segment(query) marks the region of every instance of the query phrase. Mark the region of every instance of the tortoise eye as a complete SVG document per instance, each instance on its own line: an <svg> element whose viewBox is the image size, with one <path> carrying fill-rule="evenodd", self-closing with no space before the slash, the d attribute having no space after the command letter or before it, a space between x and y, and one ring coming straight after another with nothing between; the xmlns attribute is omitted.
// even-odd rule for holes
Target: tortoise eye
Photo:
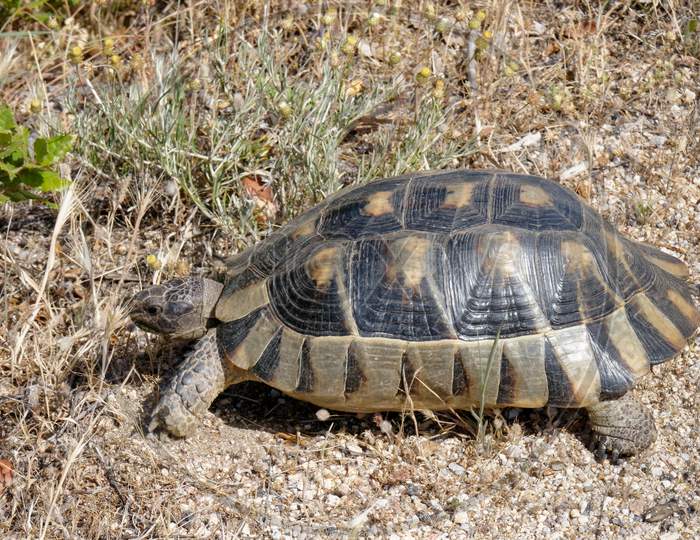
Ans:
<svg viewBox="0 0 700 540"><path fill-rule="evenodd" d="M162 308L160 306L156 305L150 305L146 310L147 314L151 316L158 316L162 312Z"/></svg>

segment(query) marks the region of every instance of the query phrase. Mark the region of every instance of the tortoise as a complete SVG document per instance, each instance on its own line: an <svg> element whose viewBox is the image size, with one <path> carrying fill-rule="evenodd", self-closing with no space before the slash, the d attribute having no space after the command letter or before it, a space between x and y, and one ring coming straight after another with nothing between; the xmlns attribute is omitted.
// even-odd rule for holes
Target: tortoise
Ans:
<svg viewBox="0 0 700 540"><path fill-rule="evenodd" d="M340 191L247 250L227 260L224 283L203 277L178 278L143 290L134 296L130 318L143 330L198 340L163 392L148 429L163 428L176 437L190 436L214 399L228 386L246 380L261 381L288 395L329 409L362 412L416 409L467 409L481 404L486 408L587 408L596 450L614 456L636 454L654 442L656 430L649 410L624 394L653 366L678 355L700 324L700 313L691 299L687 267L678 259L655 248L626 238L574 193L555 182L538 177L498 171L460 170L406 175Z"/></svg>

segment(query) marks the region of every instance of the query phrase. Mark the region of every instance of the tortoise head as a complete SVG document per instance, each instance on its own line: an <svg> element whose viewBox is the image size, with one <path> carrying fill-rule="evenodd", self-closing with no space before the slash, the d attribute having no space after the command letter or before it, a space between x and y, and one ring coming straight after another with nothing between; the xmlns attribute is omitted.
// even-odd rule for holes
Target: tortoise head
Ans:
<svg viewBox="0 0 700 540"><path fill-rule="evenodd" d="M221 283L202 277L191 277L187 278L176 278L159 285L155 285L139 292L133 297L130 316L136 325L148 332L163 334L178 338L196 338L202 336L213 323L213 311L223 288Z"/></svg>

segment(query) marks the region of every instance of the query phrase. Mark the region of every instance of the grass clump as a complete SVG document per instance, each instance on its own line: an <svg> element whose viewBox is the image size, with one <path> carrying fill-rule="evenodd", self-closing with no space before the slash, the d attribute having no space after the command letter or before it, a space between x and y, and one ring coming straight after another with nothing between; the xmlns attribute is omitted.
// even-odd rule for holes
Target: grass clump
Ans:
<svg viewBox="0 0 700 540"><path fill-rule="evenodd" d="M451 112L439 98L388 68L380 73L365 69L356 58L341 54L348 36L325 42L325 47L289 45L283 28L263 27L254 37L223 28L206 40L213 45L206 51L191 51L201 61L195 64L190 56L150 56L155 76L146 84L137 79L129 81L117 77L93 87L95 99L70 102L80 139L85 142L81 152L95 168L119 174L173 180L207 218L242 238L266 230L271 221L283 221L345 185L417 169L438 168L470 153L470 142L447 139L444 127ZM270 189L272 202L261 215L259 202L246 184L251 177ZM393 119L379 118L394 113Z"/></svg>

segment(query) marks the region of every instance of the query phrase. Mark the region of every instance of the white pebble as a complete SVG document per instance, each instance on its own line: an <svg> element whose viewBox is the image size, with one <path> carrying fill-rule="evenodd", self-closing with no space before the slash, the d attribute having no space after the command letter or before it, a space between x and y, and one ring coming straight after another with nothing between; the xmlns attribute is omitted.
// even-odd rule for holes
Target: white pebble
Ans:
<svg viewBox="0 0 700 540"><path fill-rule="evenodd" d="M453 521L458 524L463 524L467 522L468 522L469 517L467 512L463 511L460 511L455 513L453 517Z"/></svg>
<svg viewBox="0 0 700 540"><path fill-rule="evenodd" d="M325 422L325 421L329 420L330 416L331 416L328 410L324 409L319 409L316 413L316 417L321 421Z"/></svg>

